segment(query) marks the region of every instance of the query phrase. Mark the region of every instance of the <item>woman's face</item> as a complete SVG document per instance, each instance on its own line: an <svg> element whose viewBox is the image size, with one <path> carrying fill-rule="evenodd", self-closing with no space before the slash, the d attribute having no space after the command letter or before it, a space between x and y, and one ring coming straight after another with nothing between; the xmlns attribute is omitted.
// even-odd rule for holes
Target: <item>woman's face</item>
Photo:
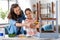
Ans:
<svg viewBox="0 0 60 40"><path fill-rule="evenodd" d="M14 11L16 15L20 15L20 11L21 11L19 7L15 7L17 8L14 8Z"/></svg>
<svg viewBox="0 0 60 40"><path fill-rule="evenodd" d="M32 12L28 10L27 9L26 14L27 18L32 18Z"/></svg>

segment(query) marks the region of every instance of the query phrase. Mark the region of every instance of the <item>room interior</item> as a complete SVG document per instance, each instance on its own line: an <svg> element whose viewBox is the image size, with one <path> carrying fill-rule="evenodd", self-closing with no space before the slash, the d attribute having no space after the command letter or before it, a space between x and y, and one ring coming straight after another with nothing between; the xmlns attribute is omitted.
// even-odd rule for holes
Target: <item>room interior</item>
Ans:
<svg viewBox="0 0 60 40"><path fill-rule="evenodd" d="M35 19L35 17L37 17L37 22L44 23L44 24L40 24L40 29L39 30L40 30L40 34L39 34L40 36L38 36L38 38L59 38L59 35L60 35L60 18L59 18L60 17L60 11L59 10L60 10L60 7L59 4L60 4L60 0L48 0L48 1L47 0L35 0L33 1L33 0L0 0L0 24L1 26L0 26L0 29L3 29L3 30L0 30L2 33L6 33L4 32L4 28L10 24L8 22L7 16L9 12L9 10L11 6L13 3L16 3L19 4L19 6L21 7L22 10L23 10L23 13L26 8L30 8L33 11L33 15ZM48 27L48 29L44 29L42 30L42 28L44 28L46 25L50 25L50 28ZM5 3L5 6L4 3ZM35 12L37 12L35 13ZM2 13L4 13L2 14ZM5 14L3 15L3 14ZM4 26L2 27L2 26ZM50 28L52 28L50 29ZM5 35L5 34L4 35ZM59 40L59 39L58 40Z"/></svg>

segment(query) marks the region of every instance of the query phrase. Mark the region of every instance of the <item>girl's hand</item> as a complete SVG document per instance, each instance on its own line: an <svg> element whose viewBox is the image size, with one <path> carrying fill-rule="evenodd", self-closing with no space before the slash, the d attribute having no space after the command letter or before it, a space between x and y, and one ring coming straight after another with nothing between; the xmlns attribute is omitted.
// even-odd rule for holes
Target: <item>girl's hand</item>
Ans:
<svg viewBox="0 0 60 40"><path fill-rule="evenodd" d="M30 28L35 28L35 24L30 24Z"/></svg>
<svg viewBox="0 0 60 40"><path fill-rule="evenodd" d="M30 27L30 23L25 23L22 25L28 28Z"/></svg>

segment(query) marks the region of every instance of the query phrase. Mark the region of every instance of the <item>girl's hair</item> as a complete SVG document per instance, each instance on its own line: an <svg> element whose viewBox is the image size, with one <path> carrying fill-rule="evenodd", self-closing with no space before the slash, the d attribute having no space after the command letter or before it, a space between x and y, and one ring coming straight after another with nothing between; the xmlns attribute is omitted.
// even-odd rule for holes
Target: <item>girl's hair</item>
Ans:
<svg viewBox="0 0 60 40"><path fill-rule="evenodd" d="M25 11L26 14L26 11L31 11L31 9L30 8L26 8Z"/></svg>
<svg viewBox="0 0 60 40"><path fill-rule="evenodd" d="M12 19L17 20L17 16L15 13L14 10L14 8L19 7L21 11L20 14L19 16L18 14L18 17L20 17L23 12L19 6L18 4L12 4L9 15L8 14L8 19Z"/></svg>

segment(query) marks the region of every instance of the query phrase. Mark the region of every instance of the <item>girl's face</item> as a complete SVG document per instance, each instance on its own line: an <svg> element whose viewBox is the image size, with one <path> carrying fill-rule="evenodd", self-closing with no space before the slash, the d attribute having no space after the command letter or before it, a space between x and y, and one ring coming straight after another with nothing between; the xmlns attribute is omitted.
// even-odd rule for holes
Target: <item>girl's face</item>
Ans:
<svg viewBox="0 0 60 40"><path fill-rule="evenodd" d="M21 11L19 7L15 7L17 8L14 8L14 11L16 15L20 15L20 11Z"/></svg>
<svg viewBox="0 0 60 40"><path fill-rule="evenodd" d="M26 14L27 18L32 18L32 12L28 10L27 9Z"/></svg>

